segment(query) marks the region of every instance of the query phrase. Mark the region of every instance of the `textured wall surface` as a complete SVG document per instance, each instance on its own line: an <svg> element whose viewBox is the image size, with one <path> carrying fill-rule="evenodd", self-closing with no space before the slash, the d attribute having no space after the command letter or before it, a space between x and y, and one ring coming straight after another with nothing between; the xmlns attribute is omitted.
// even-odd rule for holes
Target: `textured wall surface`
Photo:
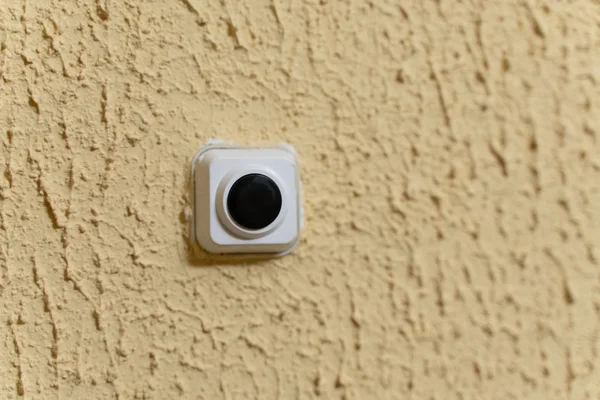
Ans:
<svg viewBox="0 0 600 400"><path fill-rule="evenodd" d="M600 3L594 1L275 0L246 2L195 0L0 0L0 398L5 399L437 399L600 399ZM213 136L245 144L291 142L301 154L307 221L299 249L287 258L249 265L191 254L187 244L190 160L198 146Z"/></svg>

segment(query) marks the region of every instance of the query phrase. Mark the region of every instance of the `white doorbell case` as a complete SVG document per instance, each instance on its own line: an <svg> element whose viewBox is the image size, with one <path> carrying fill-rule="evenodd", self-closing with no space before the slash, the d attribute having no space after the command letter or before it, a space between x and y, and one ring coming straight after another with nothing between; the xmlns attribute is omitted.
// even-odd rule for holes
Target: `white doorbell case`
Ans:
<svg viewBox="0 0 600 400"><path fill-rule="evenodd" d="M286 143L276 147L242 147L213 141L200 148L193 159L192 172L194 190L193 235L198 244L207 251L213 253L271 253L275 255L283 255L291 251L297 244L302 223L301 186L298 161L294 149Z"/></svg>

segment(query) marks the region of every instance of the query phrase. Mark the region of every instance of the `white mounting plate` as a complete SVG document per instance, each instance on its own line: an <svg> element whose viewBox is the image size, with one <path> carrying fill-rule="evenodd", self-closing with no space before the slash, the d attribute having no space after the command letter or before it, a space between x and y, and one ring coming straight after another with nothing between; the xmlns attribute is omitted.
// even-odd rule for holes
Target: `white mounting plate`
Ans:
<svg viewBox="0 0 600 400"><path fill-rule="evenodd" d="M192 160L193 206L191 236L194 242L210 253L231 253L258 254L280 256L289 253L296 247L303 222L303 209L301 204L302 192L297 155L293 147L285 143L271 147L244 147L215 140L211 140L197 151ZM248 173L259 171L270 176L276 181L282 192L284 205L276 226L269 229L267 233L259 237L245 236L235 232L219 217L219 190L224 186L222 182L232 176L239 175L240 171Z"/></svg>

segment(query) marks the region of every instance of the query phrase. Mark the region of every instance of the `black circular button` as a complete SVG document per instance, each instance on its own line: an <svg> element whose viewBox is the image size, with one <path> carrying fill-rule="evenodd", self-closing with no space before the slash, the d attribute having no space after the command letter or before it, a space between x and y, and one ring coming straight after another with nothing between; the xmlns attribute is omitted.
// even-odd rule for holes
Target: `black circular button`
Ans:
<svg viewBox="0 0 600 400"><path fill-rule="evenodd" d="M256 173L252 173L241 177L233 184L229 192L227 200L227 206L229 213L234 221L239 225L244 228L252 230L257 230L265 228L275 221L281 210L282 206L282 197L281 192L277 185L272 179L265 175Z"/></svg>

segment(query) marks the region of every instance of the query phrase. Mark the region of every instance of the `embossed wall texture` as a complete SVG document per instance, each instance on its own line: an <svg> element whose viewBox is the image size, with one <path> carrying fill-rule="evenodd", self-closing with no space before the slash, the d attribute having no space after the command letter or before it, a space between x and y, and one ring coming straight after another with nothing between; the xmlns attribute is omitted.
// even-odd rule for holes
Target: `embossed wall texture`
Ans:
<svg viewBox="0 0 600 400"><path fill-rule="evenodd" d="M0 398L5 399L458 399L600 399L600 3L596 1L322 0L219 1L197 0L1 0L0 15ZM199 144L216 137L244 144L293 143L300 153L305 191L306 223L299 249L285 258L254 264L191 254L187 246L190 160Z"/></svg>

